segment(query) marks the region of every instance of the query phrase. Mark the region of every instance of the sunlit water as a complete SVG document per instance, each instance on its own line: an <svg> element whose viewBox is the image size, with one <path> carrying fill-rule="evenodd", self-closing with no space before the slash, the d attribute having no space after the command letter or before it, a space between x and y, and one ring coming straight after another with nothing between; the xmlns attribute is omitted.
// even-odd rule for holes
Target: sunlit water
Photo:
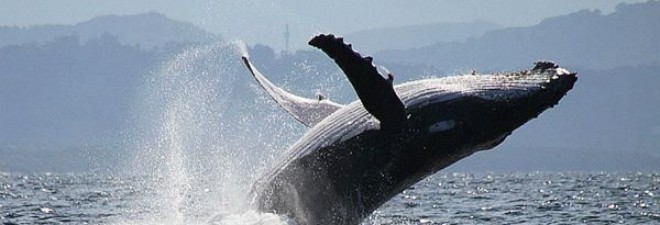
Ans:
<svg viewBox="0 0 660 225"><path fill-rule="evenodd" d="M364 224L660 224L660 174L654 173L550 173L544 172L522 173L446 173L442 172L425 180L397 196L372 215ZM150 204L151 198L159 191L145 188L142 182L151 178L129 177L109 177L90 174L32 174L26 175L3 173L0 177L0 221L4 224L168 224L286 224L286 219L275 215L265 215L249 211L210 215L204 215L194 211L186 211L182 216L189 221L183 223L176 221L163 221L152 217L159 206ZM213 211L224 206L200 203L210 208L202 211ZM219 189L199 190L213 192Z"/></svg>

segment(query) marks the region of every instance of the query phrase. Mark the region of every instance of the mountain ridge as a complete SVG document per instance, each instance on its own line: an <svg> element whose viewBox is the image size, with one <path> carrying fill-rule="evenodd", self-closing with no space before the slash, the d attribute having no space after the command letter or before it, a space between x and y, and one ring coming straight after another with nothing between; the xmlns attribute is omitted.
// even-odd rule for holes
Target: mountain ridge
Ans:
<svg viewBox="0 0 660 225"><path fill-rule="evenodd" d="M120 43L130 45L137 45L145 48L162 47L170 43L176 42L205 43L220 40L219 36L208 32L188 22L183 22L170 19L164 15L156 12L149 12L145 13L119 16L111 14L109 15L98 16L86 21L70 25L34 25L25 27L9 26L0 26L0 47L11 45L17 45L33 43L44 43L59 37L74 35L79 36L83 42L100 37L105 34L109 34L113 36L117 36Z"/></svg>
<svg viewBox="0 0 660 225"><path fill-rule="evenodd" d="M660 62L660 26L656 21L660 21L660 1L651 1L644 3L618 5L613 13L603 15L600 11L584 10L563 16L549 18L534 26L499 29L487 32L481 37L469 39L461 43L443 43L405 50L387 50L376 53L374 58L417 65L421 64L432 65L448 71L457 70L467 70L477 68L485 70L498 70L516 68L523 68L533 61L551 59L565 66L579 66L591 69L610 69L621 66L646 64Z"/></svg>
<svg viewBox="0 0 660 225"><path fill-rule="evenodd" d="M500 28L502 27L497 24L479 21L468 23L440 23L413 25L405 26L376 28L359 31L347 34L346 39L351 41L354 45L359 47L363 52L376 52L388 49L406 49L425 46L441 42L453 42L464 41L468 38L482 36L485 32Z"/></svg>

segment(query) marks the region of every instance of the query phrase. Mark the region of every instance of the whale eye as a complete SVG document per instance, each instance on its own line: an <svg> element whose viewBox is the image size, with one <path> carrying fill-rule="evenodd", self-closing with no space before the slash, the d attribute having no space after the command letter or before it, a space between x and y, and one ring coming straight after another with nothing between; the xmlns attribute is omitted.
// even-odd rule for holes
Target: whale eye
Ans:
<svg viewBox="0 0 660 225"><path fill-rule="evenodd" d="M436 133L446 131L454 128L456 124L457 123L453 120L445 120L433 124L427 129L428 133Z"/></svg>

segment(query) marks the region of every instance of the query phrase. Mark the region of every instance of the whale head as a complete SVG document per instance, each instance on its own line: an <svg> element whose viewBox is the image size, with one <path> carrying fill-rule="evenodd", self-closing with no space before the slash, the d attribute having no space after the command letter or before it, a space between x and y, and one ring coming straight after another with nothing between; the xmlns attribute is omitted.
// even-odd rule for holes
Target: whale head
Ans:
<svg viewBox="0 0 660 225"><path fill-rule="evenodd" d="M532 69L516 72L485 75L466 75L416 81L401 85L396 89L406 107L408 126L412 134L407 137L407 144L416 146L415 150L406 149L416 163L430 167L424 172L434 172L452 163L477 151L493 148L500 143L517 128L537 116L545 110L556 105L559 101L573 86L577 79L576 74L551 62L536 62Z"/></svg>

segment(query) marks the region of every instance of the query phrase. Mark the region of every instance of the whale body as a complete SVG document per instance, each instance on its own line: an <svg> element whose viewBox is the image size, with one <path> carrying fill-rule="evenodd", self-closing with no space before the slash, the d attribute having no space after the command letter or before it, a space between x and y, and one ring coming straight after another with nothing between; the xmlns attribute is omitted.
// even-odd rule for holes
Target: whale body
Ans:
<svg viewBox="0 0 660 225"><path fill-rule="evenodd" d="M353 51L351 46L333 35L318 35L308 43L320 49L333 59L346 75L360 99L344 105L324 99L308 99L296 96L276 87L259 72L247 57L242 57L246 66L273 99L301 122L311 127L305 134L286 151L276 165L254 184L251 191L252 203L259 211L288 215L299 224L359 224L376 209L397 194L428 176L478 151L492 148L503 142L514 130L554 105L572 88L577 79L576 74L547 61L535 63L532 69L517 72L483 75L467 75L425 79L394 85L392 77L379 74L372 62L371 57L364 57Z"/></svg>

